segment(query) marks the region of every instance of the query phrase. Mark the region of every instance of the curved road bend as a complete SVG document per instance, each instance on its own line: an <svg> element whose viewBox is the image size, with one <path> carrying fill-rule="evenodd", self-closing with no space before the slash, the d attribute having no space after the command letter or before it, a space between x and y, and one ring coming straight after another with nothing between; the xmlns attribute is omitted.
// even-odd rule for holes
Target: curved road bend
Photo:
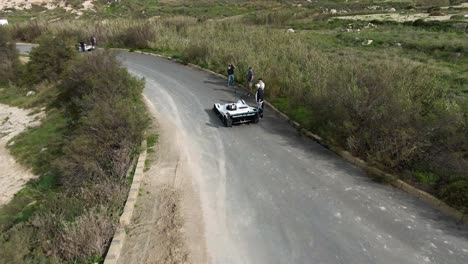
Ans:
<svg viewBox="0 0 468 264"><path fill-rule="evenodd" d="M342 263L346 264L381 263L393 264L398 263L468 263L468 228L458 225L412 196L391 187L375 183L366 176L364 172L312 141L298 136L294 129L267 109L264 120L255 125L241 125L226 129L211 111L213 103L234 100L233 91L225 87L225 80L204 72L181 65L162 58L134 53L120 52L119 56L131 73L146 79L145 94L160 114L170 118L185 139L187 151L196 163L192 182L199 192L205 222L204 226L207 250L212 262L225 264L236 263Z"/></svg>

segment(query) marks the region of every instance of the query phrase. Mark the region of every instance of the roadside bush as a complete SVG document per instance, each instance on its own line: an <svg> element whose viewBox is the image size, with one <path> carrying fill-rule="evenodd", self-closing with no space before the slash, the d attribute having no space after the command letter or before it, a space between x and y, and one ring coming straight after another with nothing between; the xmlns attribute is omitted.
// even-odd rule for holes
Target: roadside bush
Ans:
<svg viewBox="0 0 468 264"><path fill-rule="evenodd" d="M467 209L468 199L468 180L461 180L452 183L442 189L441 194L440 194L443 200L454 207L462 210L466 210Z"/></svg>
<svg viewBox="0 0 468 264"><path fill-rule="evenodd" d="M60 76L65 69L68 61L74 58L76 54L76 51L61 40L50 36L45 36L40 38L39 42L39 46L33 48L30 54L30 61L26 67L27 75L25 76L27 84L36 84L43 81L58 81Z"/></svg>
<svg viewBox="0 0 468 264"><path fill-rule="evenodd" d="M192 43L184 50L183 55L184 60L189 61L197 61L202 65L207 65L211 58L210 46L205 43Z"/></svg>
<svg viewBox="0 0 468 264"><path fill-rule="evenodd" d="M140 22L123 30L123 32L114 39L114 45L126 47L131 48L138 48L142 49L145 48L149 48L149 42L153 41L156 36L156 32L154 26L148 22Z"/></svg>
<svg viewBox="0 0 468 264"><path fill-rule="evenodd" d="M19 260L14 263L23 263L26 258L32 263L94 263L102 256L115 231L120 211L125 201L127 188L126 183L115 181L99 181L97 182L88 182L87 188L65 189L48 195L46 200L42 204L42 210L37 213L27 223L18 224L8 231L0 239L4 239L5 246L0 248L0 262L4 253L6 261L0 263L8 263L14 257ZM6 246L19 240L24 240L22 251L13 251Z"/></svg>
<svg viewBox="0 0 468 264"><path fill-rule="evenodd" d="M143 82L131 76L127 72L109 52L97 51L82 57L71 65L65 75L62 83L59 87L60 93L57 101L63 105L71 120L75 120L70 124L75 131L70 138L70 142L66 148L64 157L57 162L63 176L62 183L69 185L80 185L87 180L109 177L119 179L123 177L129 165L131 154L135 151L134 147L142 140L142 132L147 123L143 105L140 99L140 94L143 88Z"/></svg>
<svg viewBox="0 0 468 264"><path fill-rule="evenodd" d="M63 81L59 86L60 94L56 101L64 106L70 116L77 120L81 117L85 116L101 103L108 100L127 100L138 101L143 87L143 82L131 76L120 64L111 52L98 50L94 52L87 54L73 61L63 77Z"/></svg>
<svg viewBox="0 0 468 264"><path fill-rule="evenodd" d="M13 26L13 30L14 34L13 37L17 40L23 41L26 42L34 42L47 31L47 24L35 20L26 23L16 24Z"/></svg>
<svg viewBox="0 0 468 264"><path fill-rule="evenodd" d="M15 80L19 73L19 69L20 63L18 57L18 52L16 51L16 47L14 41L13 41L9 30L5 27L0 27L0 84L4 84L10 81Z"/></svg>
<svg viewBox="0 0 468 264"><path fill-rule="evenodd" d="M443 92L434 79L427 75L428 69L424 67L401 61L395 61L389 58L382 59L377 63L351 58L345 59L341 58L341 64L331 63L339 67L332 66L328 70L335 78L329 80L326 84L325 96L318 94L311 94L314 102L311 107L314 113L322 113L320 118L312 125L325 131L330 131L341 146L345 146L356 155L362 157L372 163L381 164L388 168L399 169L407 166L420 157L429 142L427 135L431 130L430 122L425 122L424 115L430 115L438 105Z"/></svg>
<svg viewBox="0 0 468 264"><path fill-rule="evenodd" d="M0 263L93 263L101 261L115 230L128 190L128 180L124 177L130 165L132 157L137 153L147 121L144 105L141 100L143 81L130 76L111 53L99 51L77 57L74 52L69 50L66 44L51 37L41 38L41 45L33 51L30 68L35 76L27 81L40 81L37 102L47 100L54 101L49 107L48 115L40 126L18 136L12 150L20 162L33 167L34 171L40 175L39 179L30 183L16 195L11 204L0 209ZM40 79L40 64L52 77L51 82Z"/></svg>
<svg viewBox="0 0 468 264"><path fill-rule="evenodd" d="M102 208L98 209L93 208L77 218L74 222L67 222L63 223L63 232L60 233L56 242L52 250L56 251L56 255L60 256L60 258L69 262L74 262L77 258L85 260L94 256L103 256L108 245L114 233L116 223L106 214L106 210Z"/></svg>
<svg viewBox="0 0 468 264"><path fill-rule="evenodd" d="M439 177L439 176L433 173L419 172L417 172L413 175L419 183L422 183L430 186L434 186L440 178Z"/></svg>

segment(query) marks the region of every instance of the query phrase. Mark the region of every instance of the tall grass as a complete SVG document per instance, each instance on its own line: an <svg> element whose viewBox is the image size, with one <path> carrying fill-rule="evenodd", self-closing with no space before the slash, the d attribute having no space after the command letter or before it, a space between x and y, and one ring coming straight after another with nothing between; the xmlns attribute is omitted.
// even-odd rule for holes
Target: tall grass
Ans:
<svg viewBox="0 0 468 264"><path fill-rule="evenodd" d="M249 66L253 66L257 77L262 77L267 85L266 91L268 100L282 102L283 110L294 113L302 124L326 138L331 142L348 150L374 164L388 170L399 172L416 169L434 172L441 176L432 191L437 194L449 183L460 180L467 181L468 163L467 159L468 143L466 98L451 98L447 96L448 86L438 78L438 72L428 64L412 61L381 52L365 53L358 49L346 48L331 51L313 45L304 34L288 34L282 30L238 23L231 20L203 22L193 18L177 17L154 19L150 21L128 20L117 20L91 23L76 21L44 25L45 32L59 37L69 37L71 42L77 40L66 32L79 32L83 34L96 34L102 45L118 47L126 46L178 53L182 59L224 74L226 64L232 62L238 66L238 81L244 82L243 77ZM22 25L15 27L14 32L24 32L28 25ZM461 195L468 196L468 190Z"/></svg>

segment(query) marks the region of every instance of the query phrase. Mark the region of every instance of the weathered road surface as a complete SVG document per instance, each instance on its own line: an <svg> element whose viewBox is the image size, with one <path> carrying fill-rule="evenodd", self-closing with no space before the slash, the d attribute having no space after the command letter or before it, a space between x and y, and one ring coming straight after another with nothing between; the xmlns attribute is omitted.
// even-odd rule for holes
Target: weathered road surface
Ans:
<svg viewBox="0 0 468 264"><path fill-rule="evenodd" d="M391 187L372 182L363 172L312 141L301 137L285 122L267 110L264 120L255 125L244 125L225 128L211 110L213 103L233 100L232 90L225 87L225 81L210 74L156 57L132 53L122 52L118 54L131 73L146 79L145 94L159 114L171 122L182 139L184 149L192 165L191 171L192 183L200 197L205 241L208 255L212 263L343 263L347 264L380 263L468 263L468 229L455 223L411 196Z"/></svg>

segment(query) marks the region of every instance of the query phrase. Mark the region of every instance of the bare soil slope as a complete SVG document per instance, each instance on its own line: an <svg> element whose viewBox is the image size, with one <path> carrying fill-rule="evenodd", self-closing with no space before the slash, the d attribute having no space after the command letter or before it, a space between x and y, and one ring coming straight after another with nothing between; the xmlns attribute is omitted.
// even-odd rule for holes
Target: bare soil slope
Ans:
<svg viewBox="0 0 468 264"><path fill-rule="evenodd" d="M35 177L31 172L23 167L15 161L6 148L9 140L29 127L40 125L39 119L43 116L44 113L30 114L30 111L8 106L6 105L0 104L0 166L1 170L0 175L0 206L10 201L16 192L18 192L27 181ZM9 143L14 145L14 142Z"/></svg>

